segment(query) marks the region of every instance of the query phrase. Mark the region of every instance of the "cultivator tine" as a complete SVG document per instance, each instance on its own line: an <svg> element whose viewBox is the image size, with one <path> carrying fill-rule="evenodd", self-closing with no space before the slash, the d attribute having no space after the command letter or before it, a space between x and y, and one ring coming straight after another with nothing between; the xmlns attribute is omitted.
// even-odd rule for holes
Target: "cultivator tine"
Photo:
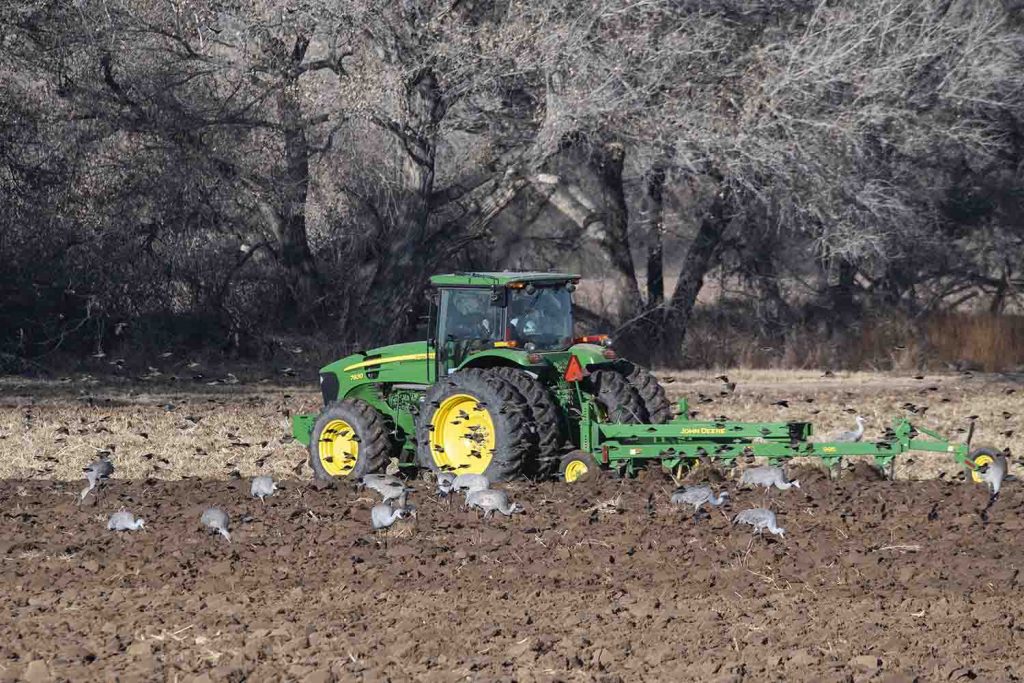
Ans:
<svg viewBox="0 0 1024 683"><path fill-rule="evenodd" d="M971 419L969 426L967 436L965 442L969 451L975 428L975 421Z"/></svg>

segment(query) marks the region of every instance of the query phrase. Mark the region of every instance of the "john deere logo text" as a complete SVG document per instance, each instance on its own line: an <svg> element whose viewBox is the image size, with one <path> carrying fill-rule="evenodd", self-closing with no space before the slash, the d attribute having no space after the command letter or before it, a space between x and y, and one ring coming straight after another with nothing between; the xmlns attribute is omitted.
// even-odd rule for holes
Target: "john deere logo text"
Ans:
<svg viewBox="0 0 1024 683"><path fill-rule="evenodd" d="M681 432L682 434L715 435L721 435L726 433L726 429L720 428L701 427L699 428L683 428Z"/></svg>

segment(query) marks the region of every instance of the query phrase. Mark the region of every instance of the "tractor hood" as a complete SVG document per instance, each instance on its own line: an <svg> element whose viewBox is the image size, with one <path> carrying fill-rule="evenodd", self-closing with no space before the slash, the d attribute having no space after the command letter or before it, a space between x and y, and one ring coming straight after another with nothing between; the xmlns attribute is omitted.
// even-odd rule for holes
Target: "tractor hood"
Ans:
<svg viewBox="0 0 1024 683"><path fill-rule="evenodd" d="M434 354L425 341L389 345L346 356L320 369L321 385L325 402L343 398L356 386L367 383L429 384L428 377L433 375ZM335 382L337 389L330 385Z"/></svg>

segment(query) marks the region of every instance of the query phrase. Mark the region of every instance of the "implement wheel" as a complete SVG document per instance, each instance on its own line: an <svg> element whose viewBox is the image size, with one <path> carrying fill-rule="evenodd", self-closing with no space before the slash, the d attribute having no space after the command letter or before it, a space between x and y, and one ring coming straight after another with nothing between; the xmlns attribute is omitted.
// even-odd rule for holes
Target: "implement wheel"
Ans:
<svg viewBox="0 0 1024 683"><path fill-rule="evenodd" d="M520 473L524 463L536 450L536 435L531 427L523 397L508 380L491 371L478 369L467 369L455 373L439 381L427 391L417 423L417 458L419 465L435 472L446 471L457 474L470 473L484 474L492 481L504 481Z"/></svg>
<svg viewBox="0 0 1024 683"><path fill-rule="evenodd" d="M395 450L387 432L386 425L380 413L366 402L354 398L328 404L314 424L309 445L310 465L318 477L358 478L381 469Z"/></svg>
<svg viewBox="0 0 1024 683"><path fill-rule="evenodd" d="M669 421L672 416L671 406L664 389L657 380L655 376L646 369L635 364L632 370L625 376L628 383L636 390L640 397L647 415L647 422L654 424L663 424Z"/></svg>
<svg viewBox="0 0 1024 683"><path fill-rule="evenodd" d="M601 471L600 467L591 454L584 451L574 451L562 457L559 464L559 475L562 480L570 484L591 481L600 475Z"/></svg>
<svg viewBox="0 0 1024 683"><path fill-rule="evenodd" d="M1002 451L993 447L988 447L984 446L973 449L968 455L968 459L974 463L974 468L968 467L968 480L978 484L986 483L983 476L978 470L981 466L989 464L995 461L996 457L1003 455Z"/></svg>

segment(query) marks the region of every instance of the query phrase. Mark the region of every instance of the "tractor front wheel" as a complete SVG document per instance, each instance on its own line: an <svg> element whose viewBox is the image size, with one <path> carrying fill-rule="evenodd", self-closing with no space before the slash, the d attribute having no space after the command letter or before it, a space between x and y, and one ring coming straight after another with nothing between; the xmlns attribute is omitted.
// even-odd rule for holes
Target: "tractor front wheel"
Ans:
<svg viewBox="0 0 1024 683"><path fill-rule="evenodd" d="M366 402L353 398L327 404L314 424L309 445L310 465L318 478L340 477L357 479L381 469L393 452L393 445L388 435L385 422L380 413Z"/></svg>
<svg viewBox="0 0 1024 683"><path fill-rule="evenodd" d="M417 423L417 457L419 465L434 471L483 474L493 481L504 481L519 474L525 462L536 448L536 434L531 428L522 396L508 380L491 371L479 369L465 369L457 372L439 381L427 391Z"/></svg>

